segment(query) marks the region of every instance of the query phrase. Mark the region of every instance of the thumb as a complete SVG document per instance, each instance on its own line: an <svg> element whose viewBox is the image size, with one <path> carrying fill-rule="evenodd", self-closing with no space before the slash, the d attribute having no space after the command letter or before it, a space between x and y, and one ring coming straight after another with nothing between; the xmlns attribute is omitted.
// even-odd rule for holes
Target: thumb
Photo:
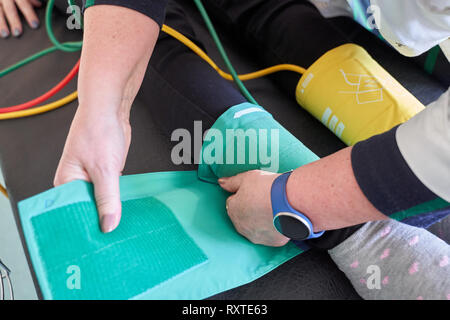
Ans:
<svg viewBox="0 0 450 320"><path fill-rule="evenodd" d="M237 175L229 177L224 177L219 179L218 182L221 187L225 190L232 193L236 193L238 190L240 186L242 181L243 173Z"/></svg>
<svg viewBox="0 0 450 320"><path fill-rule="evenodd" d="M96 172L90 175L94 186L95 197L99 216L100 226L103 233L108 233L114 230L119 224L121 217L121 203L120 199L119 176L120 176L118 172L110 171L107 170L102 172Z"/></svg>

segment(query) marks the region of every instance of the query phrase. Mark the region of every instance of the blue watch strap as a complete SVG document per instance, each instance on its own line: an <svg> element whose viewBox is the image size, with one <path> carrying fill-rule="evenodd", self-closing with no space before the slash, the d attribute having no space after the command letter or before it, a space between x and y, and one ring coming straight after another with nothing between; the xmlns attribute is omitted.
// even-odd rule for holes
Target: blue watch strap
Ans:
<svg viewBox="0 0 450 320"><path fill-rule="evenodd" d="M296 218L302 223L309 229L309 235L304 239L295 239L298 240L303 240L320 237L325 231L321 231L316 233L313 230L313 226L311 222L308 217L293 208L289 203L287 198L286 187L288 179L293 171L289 171L281 175L275 179L272 185L271 192L271 196L274 224L278 231L283 232L277 228L275 221L280 215L287 216L291 216L292 218Z"/></svg>

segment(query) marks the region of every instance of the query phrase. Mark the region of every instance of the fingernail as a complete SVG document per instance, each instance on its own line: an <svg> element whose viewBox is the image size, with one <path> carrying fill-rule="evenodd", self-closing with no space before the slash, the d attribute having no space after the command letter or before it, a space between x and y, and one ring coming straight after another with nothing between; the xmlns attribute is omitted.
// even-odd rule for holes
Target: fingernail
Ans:
<svg viewBox="0 0 450 320"><path fill-rule="evenodd" d="M116 227L117 222L115 221L117 220L115 215L107 214L108 215L104 215L101 219L101 228L103 233L108 233L114 230Z"/></svg>
<svg viewBox="0 0 450 320"><path fill-rule="evenodd" d="M18 37L21 33L20 29L19 28L15 28L13 31L13 35L14 37Z"/></svg>
<svg viewBox="0 0 450 320"><path fill-rule="evenodd" d="M35 20L31 22L31 26L33 29L37 29L39 26L39 21Z"/></svg>
<svg viewBox="0 0 450 320"><path fill-rule="evenodd" d="M221 178L219 180L218 178L218 183L221 184L225 183L225 179Z"/></svg>
<svg viewBox="0 0 450 320"><path fill-rule="evenodd" d="M9 32L6 30L2 29L0 33L1 33L1 37L3 38L7 38L9 36Z"/></svg>

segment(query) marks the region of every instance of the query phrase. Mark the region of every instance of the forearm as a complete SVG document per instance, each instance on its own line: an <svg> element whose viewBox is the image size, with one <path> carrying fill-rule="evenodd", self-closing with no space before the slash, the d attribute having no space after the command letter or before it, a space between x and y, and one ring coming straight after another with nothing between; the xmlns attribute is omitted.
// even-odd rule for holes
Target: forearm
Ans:
<svg viewBox="0 0 450 320"><path fill-rule="evenodd" d="M80 108L87 108L102 112L117 112L123 116L128 116L129 110L141 84L149 60L158 36L159 30L158 24L147 16L133 10L118 6L102 5L88 8L85 12L84 21L84 35L78 86Z"/></svg>
<svg viewBox="0 0 450 320"><path fill-rule="evenodd" d="M293 207L299 211L305 213L311 220L316 231L337 229L370 221L386 219L387 217L375 208L367 199L359 187L353 172L351 162L351 153L352 147L348 147L327 157L294 170L289 179L287 185L287 192L288 200Z"/></svg>
<svg viewBox="0 0 450 320"><path fill-rule="evenodd" d="M449 186L450 176L450 117L450 109L449 90L441 98L409 121L385 133L373 137L318 161L296 169L289 179L287 187L288 199L294 208L308 215L317 230L328 230L381 219L391 216L407 216L431 212L448 207L450 198Z"/></svg>

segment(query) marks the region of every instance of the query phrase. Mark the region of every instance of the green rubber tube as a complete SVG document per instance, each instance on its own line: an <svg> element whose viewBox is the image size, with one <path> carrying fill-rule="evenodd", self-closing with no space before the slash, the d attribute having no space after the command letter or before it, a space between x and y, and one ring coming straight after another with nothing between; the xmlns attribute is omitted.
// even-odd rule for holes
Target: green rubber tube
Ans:
<svg viewBox="0 0 450 320"><path fill-rule="evenodd" d="M49 0L47 4L45 17L46 29L49 39L55 46L48 48L20 61L17 63L0 71L0 78L11 72L45 55L58 50L66 52L75 52L80 50L82 46L82 41L76 42L69 42L61 43L56 38L53 31L51 20L54 4L54 0ZM226 53L221 42L209 17L201 1L202 0L194 0L217 47L228 69L240 91L250 103L258 104L257 102L249 92L239 78ZM76 16L77 22L82 25L81 17ZM68 0L69 5L73 7L73 0Z"/></svg>
<svg viewBox="0 0 450 320"><path fill-rule="evenodd" d="M52 14L54 5L54 0L49 0L47 4L45 17L47 33L50 40L59 50L67 52L73 52L78 51L81 49L82 45L82 41L61 43L57 40L53 32L52 24L51 19Z"/></svg>
<svg viewBox="0 0 450 320"><path fill-rule="evenodd" d="M55 51L60 50L68 52L72 52L80 50L82 42L70 42L60 43L55 37L53 33L51 22L51 17L53 9L54 4L54 0L50 0L47 5L46 12L46 24L47 32L51 41L55 44L53 47L50 47L34 54L4 69L0 70L0 78L24 66L29 63L34 61L46 55ZM72 0L69 0L69 5L73 6ZM82 25L78 17L76 16L77 21Z"/></svg>
<svg viewBox="0 0 450 320"><path fill-rule="evenodd" d="M0 78L21 67L45 55L55 51L58 50L56 47L50 47L28 57L18 62L13 65L6 68L2 70L0 70Z"/></svg>

